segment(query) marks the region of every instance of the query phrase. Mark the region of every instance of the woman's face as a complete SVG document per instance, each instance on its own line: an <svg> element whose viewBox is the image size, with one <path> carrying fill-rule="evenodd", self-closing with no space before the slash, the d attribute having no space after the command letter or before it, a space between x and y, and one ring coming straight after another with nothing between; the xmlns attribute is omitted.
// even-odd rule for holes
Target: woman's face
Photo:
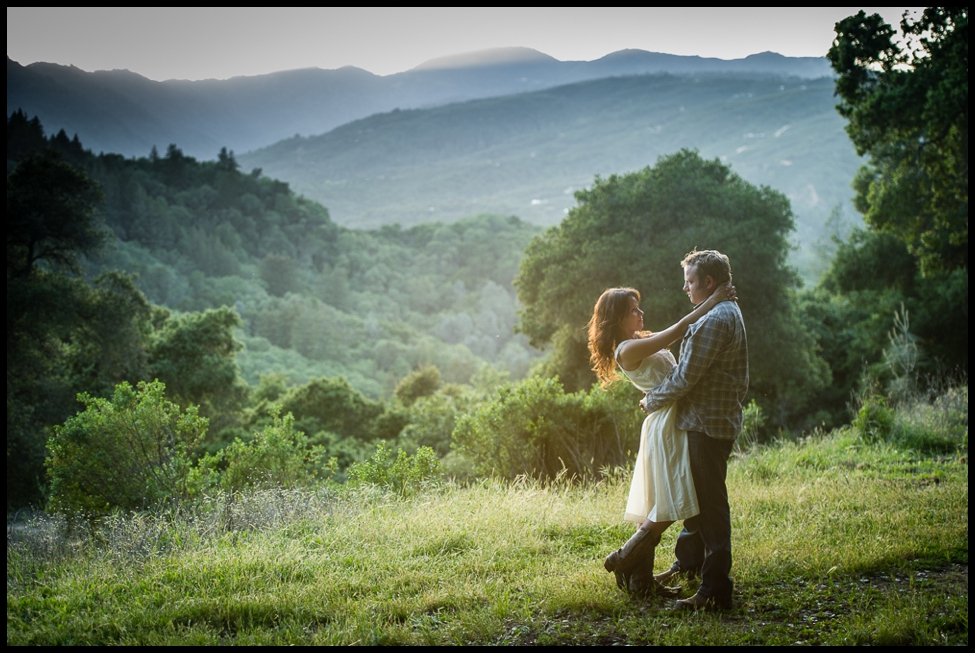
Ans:
<svg viewBox="0 0 975 653"><path fill-rule="evenodd" d="M643 318L644 312L639 308L639 304L635 297L629 297L629 307L627 311L620 322L620 327L622 335L627 338L633 337L633 334L643 330Z"/></svg>

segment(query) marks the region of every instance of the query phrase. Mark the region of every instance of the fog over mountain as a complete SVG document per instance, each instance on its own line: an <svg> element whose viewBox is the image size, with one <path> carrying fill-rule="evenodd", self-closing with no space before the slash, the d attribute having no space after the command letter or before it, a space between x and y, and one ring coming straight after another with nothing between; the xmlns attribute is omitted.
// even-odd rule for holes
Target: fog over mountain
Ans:
<svg viewBox="0 0 975 653"><path fill-rule="evenodd" d="M434 59L403 73L381 77L351 66L331 71L313 68L221 80L156 82L126 70L86 72L72 66L38 63L23 66L7 58L7 116L20 107L29 115L38 115L51 134L63 128L71 137L76 133L92 151L118 152L127 156L145 156L154 145L161 151L174 142L187 154L211 160L222 146L240 152L261 148L291 136L320 134L357 119L396 109L432 107L461 101L520 93L605 77L665 72L674 74L729 73L761 73L811 78L832 74L825 58L791 58L768 52L730 61L624 49L591 62L560 61L529 48L503 48Z"/></svg>
<svg viewBox="0 0 975 653"><path fill-rule="evenodd" d="M266 175L288 181L295 190L326 205L335 222L360 229L395 223L406 226L434 220L451 221L482 212L513 214L536 224L557 224L575 203L573 191L591 185L595 176L627 173L654 164L659 156L692 147L708 158L719 158L750 183L769 186L788 195L797 218L797 240L809 244L822 236L823 225L836 205L850 213L851 181L860 163L835 107L832 78L809 80L743 73L687 75L652 74L603 78L533 92L456 103L427 109L397 110L354 121L322 135L289 139L238 157L245 170L260 166Z"/></svg>

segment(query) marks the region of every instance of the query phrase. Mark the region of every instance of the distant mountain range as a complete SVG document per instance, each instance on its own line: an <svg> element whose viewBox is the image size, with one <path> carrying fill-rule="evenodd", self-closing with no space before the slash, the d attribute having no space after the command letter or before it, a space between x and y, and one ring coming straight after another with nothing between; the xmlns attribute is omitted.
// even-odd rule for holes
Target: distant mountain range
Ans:
<svg viewBox="0 0 975 653"><path fill-rule="evenodd" d="M435 59L403 73L381 77L351 66L331 71L313 68L221 80L156 82L126 70L86 72L74 67L39 62L25 67L7 58L7 116L20 107L30 116L38 115L51 134L63 128L71 137L76 133L91 150L145 157L154 145L162 152L172 142L189 155L212 160L222 146L240 152L261 148L291 136L321 134L352 121L396 109L426 108L475 99L502 96L608 77L657 73L692 75L711 73L776 75L812 79L833 74L825 58L791 58L769 52L731 61L624 49L591 62L563 62L529 48L504 48Z"/></svg>
<svg viewBox="0 0 975 653"><path fill-rule="evenodd" d="M591 185L595 176L634 171L655 163L657 157L685 148L697 148L707 158L719 157L747 181L779 190L789 197L797 217L797 239L807 244L819 238L832 209L839 204L850 214L851 181L861 162L844 130L845 121L836 113L832 78L808 80L742 73L681 76L664 74L623 76L587 81L528 93L462 102L428 109L396 110L348 123L323 135L293 138L237 157L245 170L259 166L267 176L288 181L295 190L327 206L336 223L368 229L395 222L405 226L433 220L450 221L482 212L511 213L536 224L555 225L575 203L573 191Z"/></svg>

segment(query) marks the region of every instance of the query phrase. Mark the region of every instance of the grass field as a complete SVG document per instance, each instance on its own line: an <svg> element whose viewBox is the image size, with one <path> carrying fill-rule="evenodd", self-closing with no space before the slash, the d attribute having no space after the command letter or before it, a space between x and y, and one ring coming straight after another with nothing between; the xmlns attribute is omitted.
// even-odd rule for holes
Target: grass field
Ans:
<svg viewBox="0 0 975 653"><path fill-rule="evenodd" d="M7 644L665 644L785 645L806 644L968 644L968 453L926 457L885 444L865 444L848 429L798 442L771 445L732 460L729 473L733 518L735 608L728 613L673 613L669 602L633 599L620 592L600 561L632 532L621 520L629 476L623 471L595 484L484 481L468 487L437 485L405 497L372 487L291 491L273 490L213 499L165 514L116 516L94 527L73 526L62 518L36 518L7 531ZM657 553L657 570L669 567L676 528L670 529ZM686 594L695 592L695 581L684 581Z"/></svg>

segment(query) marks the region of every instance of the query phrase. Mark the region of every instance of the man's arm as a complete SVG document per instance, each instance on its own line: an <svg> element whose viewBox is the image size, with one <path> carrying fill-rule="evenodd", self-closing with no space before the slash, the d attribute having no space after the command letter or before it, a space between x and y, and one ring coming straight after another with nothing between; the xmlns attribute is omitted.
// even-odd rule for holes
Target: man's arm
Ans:
<svg viewBox="0 0 975 653"><path fill-rule="evenodd" d="M649 391L641 404L648 413L678 400L689 392L704 376L714 360L727 336L724 321L717 315L712 315L692 327L685 339L681 352L681 361L664 382Z"/></svg>

